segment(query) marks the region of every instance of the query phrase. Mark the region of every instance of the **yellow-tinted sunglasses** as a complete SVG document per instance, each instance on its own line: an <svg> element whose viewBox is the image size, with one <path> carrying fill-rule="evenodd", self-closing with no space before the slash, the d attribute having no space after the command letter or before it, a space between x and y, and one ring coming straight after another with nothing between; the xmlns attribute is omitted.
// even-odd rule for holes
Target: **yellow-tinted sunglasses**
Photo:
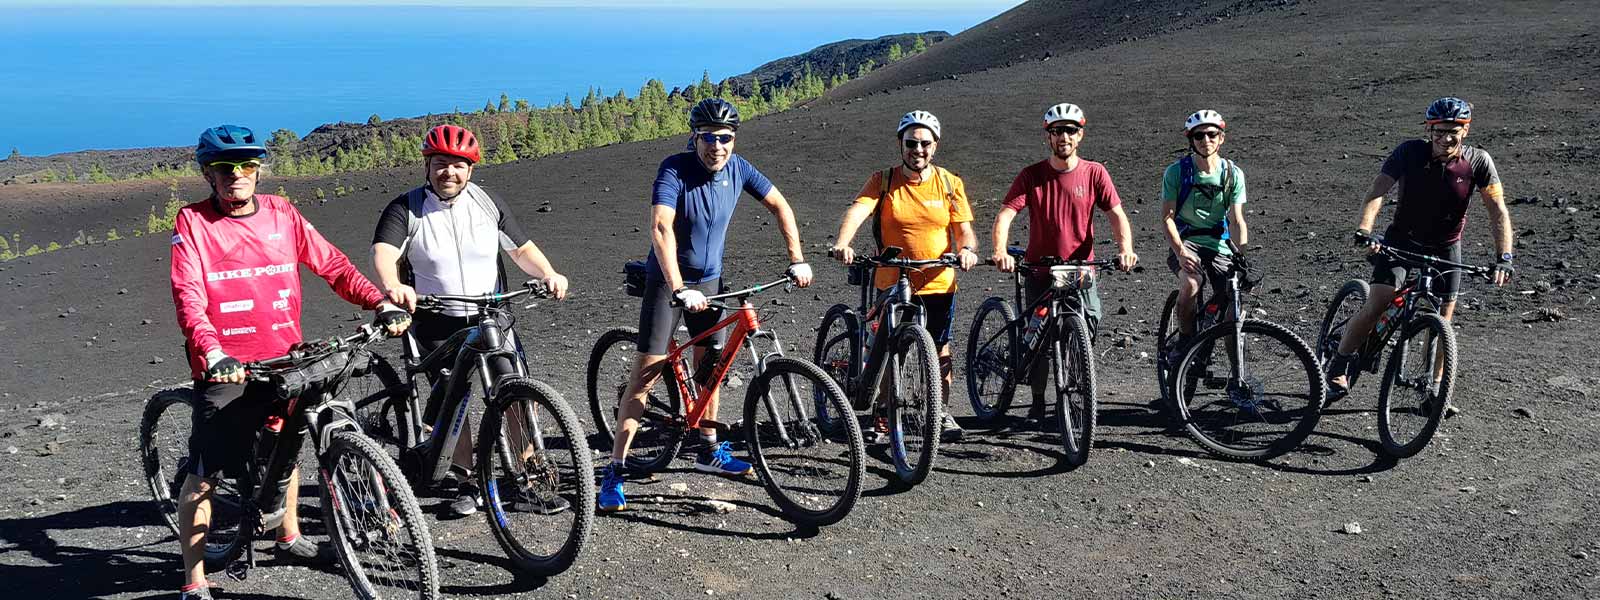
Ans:
<svg viewBox="0 0 1600 600"><path fill-rule="evenodd" d="M246 160L237 162L223 161L216 161L206 164L207 168L212 170L221 174L236 174L246 177L254 175L260 168L263 164L258 160Z"/></svg>

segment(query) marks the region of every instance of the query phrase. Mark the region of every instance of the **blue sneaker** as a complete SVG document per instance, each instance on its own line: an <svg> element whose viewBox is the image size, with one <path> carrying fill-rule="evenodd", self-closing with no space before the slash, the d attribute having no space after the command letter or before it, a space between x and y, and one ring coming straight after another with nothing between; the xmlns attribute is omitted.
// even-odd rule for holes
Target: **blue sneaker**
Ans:
<svg viewBox="0 0 1600 600"><path fill-rule="evenodd" d="M701 471L735 476L748 474L752 469L751 465L744 461L734 458L729 451L729 443L725 441L701 451L695 462L695 469Z"/></svg>
<svg viewBox="0 0 1600 600"><path fill-rule="evenodd" d="M623 478L621 470L614 462L604 469L598 496L597 509L602 512L613 512L625 510L627 506L623 490Z"/></svg>

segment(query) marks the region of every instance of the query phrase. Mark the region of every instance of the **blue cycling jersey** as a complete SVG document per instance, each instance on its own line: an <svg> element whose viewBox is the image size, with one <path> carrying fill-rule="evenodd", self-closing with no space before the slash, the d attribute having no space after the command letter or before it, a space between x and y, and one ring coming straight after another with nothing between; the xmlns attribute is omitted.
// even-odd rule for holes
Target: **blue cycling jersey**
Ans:
<svg viewBox="0 0 1600 600"><path fill-rule="evenodd" d="M726 232L741 192L748 193L757 198L764 198L773 188L773 184L755 167L738 155L731 156L724 168L716 173L708 172L693 152L681 152L662 160L653 188L652 204L673 207L676 212L674 223L678 268L685 285L701 283L721 276ZM647 278L653 281L664 281L660 265L652 247L647 263Z"/></svg>

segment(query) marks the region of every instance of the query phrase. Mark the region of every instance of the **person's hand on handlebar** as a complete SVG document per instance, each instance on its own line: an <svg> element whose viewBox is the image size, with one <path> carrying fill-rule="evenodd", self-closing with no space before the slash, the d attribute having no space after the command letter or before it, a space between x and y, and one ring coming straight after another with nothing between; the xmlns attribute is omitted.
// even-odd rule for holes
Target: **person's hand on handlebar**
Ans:
<svg viewBox="0 0 1600 600"><path fill-rule="evenodd" d="M704 294L698 290L685 287L674 292L673 296L684 308L690 312L700 312L708 308L709 302Z"/></svg>
<svg viewBox="0 0 1600 600"><path fill-rule="evenodd" d="M1009 255L1003 248L994 253L989 262L997 267L1000 271L1008 273L1015 271L1016 265L1015 258Z"/></svg>
<svg viewBox="0 0 1600 600"><path fill-rule="evenodd" d="M835 246L829 249L829 255L844 264L848 265L852 263L855 257L852 246Z"/></svg>
<svg viewBox="0 0 1600 600"><path fill-rule="evenodd" d="M1381 239L1373 234L1370 230L1362 229L1358 229L1353 236L1354 247L1362 256L1375 254L1381 250Z"/></svg>
<svg viewBox="0 0 1600 600"><path fill-rule="evenodd" d="M242 363L236 359L226 354L221 350L214 350L206 354L208 367L205 374L207 381L220 383L243 384L246 379L246 373Z"/></svg>
<svg viewBox="0 0 1600 600"><path fill-rule="evenodd" d="M787 269L786 273L797 286L802 288L810 286L813 276L812 270L808 263L802 261L793 263Z"/></svg>
<svg viewBox="0 0 1600 600"><path fill-rule="evenodd" d="M540 280L549 292L555 299L564 300L567 295L569 285L569 281L567 277L559 273L551 272L547 276Z"/></svg>
<svg viewBox="0 0 1600 600"><path fill-rule="evenodd" d="M392 303L384 303L379 308L375 324L382 328L389 337L400 337L411 324L411 316L407 311ZM416 298L413 293L413 305Z"/></svg>
<svg viewBox="0 0 1600 600"><path fill-rule="evenodd" d="M979 260L977 255L973 249L969 247L963 247L958 250L957 257L958 267L963 271L968 271L977 264Z"/></svg>
<svg viewBox="0 0 1600 600"><path fill-rule="evenodd" d="M417 296L415 289L411 286L403 284L399 284L386 290L385 295L394 304L404 308L408 312L414 312L416 308Z"/></svg>
<svg viewBox="0 0 1600 600"><path fill-rule="evenodd" d="M1490 280L1498 287L1503 286L1510 281L1514 272L1514 268L1511 260L1499 260L1492 268L1490 274Z"/></svg>
<svg viewBox="0 0 1600 600"><path fill-rule="evenodd" d="M1116 259L1116 267L1123 272L1131 272L1138 262L1138 255L1131 250L1120 252Z"/></svg>

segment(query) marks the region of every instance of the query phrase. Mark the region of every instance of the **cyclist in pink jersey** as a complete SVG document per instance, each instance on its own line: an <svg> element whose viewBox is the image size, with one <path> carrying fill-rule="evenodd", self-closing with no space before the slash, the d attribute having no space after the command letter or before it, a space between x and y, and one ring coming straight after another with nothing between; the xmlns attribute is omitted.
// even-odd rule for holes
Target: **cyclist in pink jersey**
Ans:
<svg viewBox="0 0 1600 600"><path fill-rule="evenodd" d="M1123 271L1131 271L1139 260L1133 249L1130 223L1111 178L1102 164L1081 158L1078 152L1085 135L1086 118L1080 107L1065 102L1048 108L1043 119L1044 141L1051 154L1044 160L1024 168L1018 175L1006 195L993 229L992 261L1003 273L1015 270L1017 261L1007 253L1010 226L1020 211L1027 210L1029 218L1029 238L1024 260L1035 261L1051 256L1071 260L1094 260L1093 212L1100 209L1109 219L1118 248L1117 260ZM1055 421L1044 419L1044 369L1038 368L1029 379L1034 402L1027 418L1042 429ZM1091 334L1097 330L1101 309L1097 285L1092 283L1079 292ZM1025 288L1025 303L1033 303L1048 287L1047 278L1028 278Z"/></svg>
<svg viewBox="0 0 1600 600"><path fill-rule="evenodd" d="M266 149L248 128L225 125L203 131L195 155L212 190L210 198L184 206L176 217L171 244L171 287L194 381L195 403L189 453L180 469L187 473L178 499L180 534L186 581L179 598L210 598L204 571L204 536L210 520L210 498L215 480L223 470L235 473L248 460L254 432L265 424L276 392L265 384L247 383L242 363L282 355L303 338L300 325L301 291L297 266L304 265L328 282L341 297L366 309L379 311L378 320L390 335L400 335L410 323L409 313L385 301L383 294L282 197L255 193ZM330 556L323 548L299 535L297 513L298 485L287 487L285 511L275 550L288 558L326 562Z"/></svg>

